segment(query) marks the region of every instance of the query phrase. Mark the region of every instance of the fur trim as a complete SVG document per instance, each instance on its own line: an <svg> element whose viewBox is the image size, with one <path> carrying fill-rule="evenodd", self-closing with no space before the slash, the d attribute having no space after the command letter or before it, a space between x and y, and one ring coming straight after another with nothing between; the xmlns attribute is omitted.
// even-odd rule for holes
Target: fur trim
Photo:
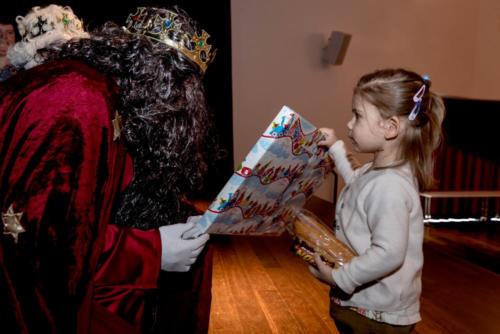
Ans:
<svg viewBox="0 0 500 334"><path fill-rule="evenodd" d="M75 16L71 8L67 6L50 5L45 7L33 7L29 13L25 16L17 16L16 21L18 25L18 30L23 40L17 43L9 49L7 54L10 61L15 67L28 69L37 65L43 63L44 59L38 54L38 50L52 47L60 45L67 41L72 39L89 38L89 34L83 29L82 21Z"/></svg>

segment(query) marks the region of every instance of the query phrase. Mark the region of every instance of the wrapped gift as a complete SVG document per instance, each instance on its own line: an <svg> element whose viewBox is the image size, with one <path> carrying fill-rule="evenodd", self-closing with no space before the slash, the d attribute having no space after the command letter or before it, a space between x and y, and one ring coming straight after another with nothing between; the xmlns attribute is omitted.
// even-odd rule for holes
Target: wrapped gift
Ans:
<svg viewBox="0 0 500 334"><path fill-rule="evenodd" d="M302 207L306 201L322 183L332 167L332 163L324 147L320 147L316 144L322 139L322 133L313 125L291 109L284 106L267 128L205 213L197 223L196 230L193 234L206 232L214 234L275 235L280 235L285 229L286 222L290 221L291 207Z"/></svg>

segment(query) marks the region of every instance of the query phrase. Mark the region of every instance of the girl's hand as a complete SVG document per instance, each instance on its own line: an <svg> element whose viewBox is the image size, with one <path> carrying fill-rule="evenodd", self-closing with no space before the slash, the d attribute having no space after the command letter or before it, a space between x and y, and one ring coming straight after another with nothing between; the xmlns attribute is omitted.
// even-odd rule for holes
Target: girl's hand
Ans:
<svg viewBox="0 0 500 334"><path fill-rule="evenodd" d="M322 132L325 138L317 143L319 144L317 145L325 146L328 148L332 146L338 139L337 135L336 135L334 130L330 128L320 128L319 130Z"/></svg>
<svg viewBox="0 0 500 334"><path fill-rule="evenodd" d="M309 265L309 269L312 274L317 278L325 283L329 284L329 285L333 286L337 285L333 279L332 272L333 269L329 266L323 262L319 254L315 252L314 257L314 259L317 265L317 269Z"/></svg>

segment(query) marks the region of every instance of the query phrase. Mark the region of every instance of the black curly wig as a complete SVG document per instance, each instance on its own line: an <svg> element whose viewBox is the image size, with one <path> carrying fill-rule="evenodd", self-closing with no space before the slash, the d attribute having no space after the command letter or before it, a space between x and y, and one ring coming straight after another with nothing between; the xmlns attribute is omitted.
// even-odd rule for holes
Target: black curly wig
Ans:
<svg viewBox="0 0 500 334"><path fill-rule="evenodd" d="M191 207L182 200L192 191L199 190L207 167L208 156L216 152L216 144L212 135L212 121L207 108L201 73L198 67L179 52L163 44L150 41L147 37L128 33L116 24L108 22L101 28L91 33L91 38L68 42L59 49L54 57L80 59L101 71L115 78L120 90L120 111L123 121L122 137L128 150L134 161L134 179L123 194L117 211L115 223L120 225L148 229L170 224L185 222L187 216L193 214ZM179 7L168 8L178 14L184 30L199 31L196 23Z"/></svg>

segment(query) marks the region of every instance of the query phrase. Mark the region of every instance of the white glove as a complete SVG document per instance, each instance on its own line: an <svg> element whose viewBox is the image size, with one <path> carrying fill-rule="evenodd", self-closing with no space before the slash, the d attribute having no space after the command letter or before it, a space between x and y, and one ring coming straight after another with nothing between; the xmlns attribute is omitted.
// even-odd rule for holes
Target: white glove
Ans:
<svg viewBox="0 0 500 334"><path fill-rule="evenodd" d="M159 230L161 238L162 248L161 269L165 271L185 272L189 271L190 267L196 260L198 255L200 254L209 238L209 234L203 234L194 239L183 239L182 236L184 232L193 228L194 223L188 219L189 222L184 224L176 224L160 227Z"/></svg>
<svg viewBox="0 0 500 334"><path fill-rule="evenodd" d="M198 222L202 216L203 215L198 215L196 216L192 216L188 217L187 222L188 223L194 223L194 225L192 228L185 231L182 236L183 239L193 239L198 237L202 235L204 233L200 231L200 226L195 222Z"/></svg>

